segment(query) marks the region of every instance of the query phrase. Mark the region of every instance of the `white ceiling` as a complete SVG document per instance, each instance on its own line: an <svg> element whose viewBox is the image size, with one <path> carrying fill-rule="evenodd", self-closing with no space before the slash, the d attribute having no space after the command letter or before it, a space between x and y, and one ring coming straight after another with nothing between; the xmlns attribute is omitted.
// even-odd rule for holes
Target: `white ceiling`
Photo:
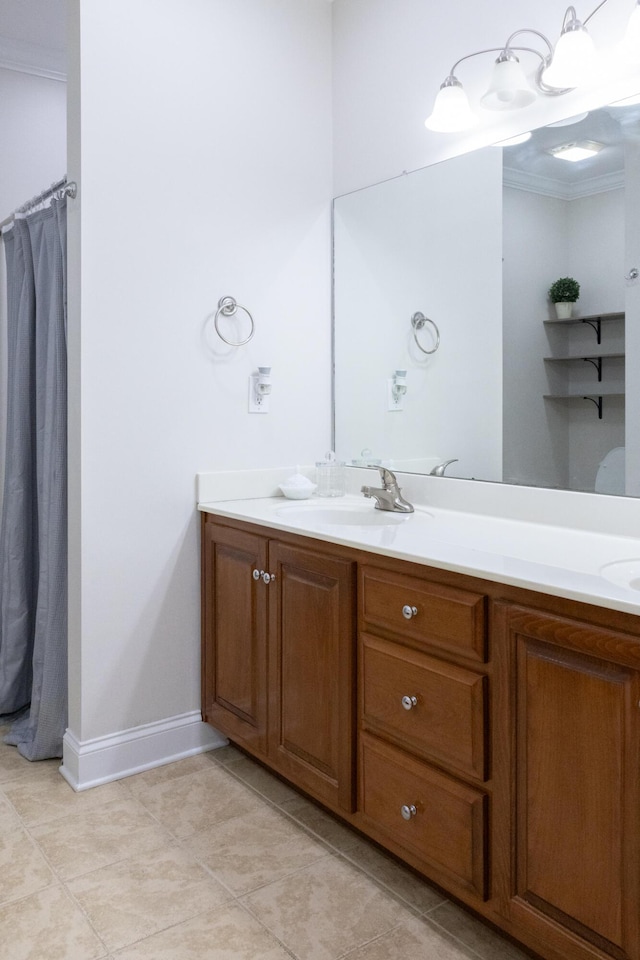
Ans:
<svg viewBox="0 0 640 960"><path fill-rule="evenodd" d="M66 49L67 7L66 0L0 0L0 66L63 80L66 74Z"/></svg>

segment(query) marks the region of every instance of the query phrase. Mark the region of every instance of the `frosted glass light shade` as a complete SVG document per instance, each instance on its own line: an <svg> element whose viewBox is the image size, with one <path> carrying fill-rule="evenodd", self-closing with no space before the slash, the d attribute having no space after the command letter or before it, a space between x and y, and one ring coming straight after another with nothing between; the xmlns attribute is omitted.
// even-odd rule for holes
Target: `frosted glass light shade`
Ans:
<svg viewBox="0 0 640 960"><path fill-rule="evenodd" d="M517 59L498 59L494 66L490 86L486 92L481 98L482 105L486 108L494 110L504 110L524 107L536 100L536 93L529 85L522 67Z"/></svg>
<svg viewBox="0 0 640 960"><path fill-rule="evenodd" d="M588 32L581 24L563 33L556 44L551 65L543 72L542 79L544 84L558 89L575 88L588 80L595 66L596 56L595 46Z"/></svg>
<svg viewBox="0 0 640 960"><path fill-rule="evenodd" d="M462 85L457 81L448 85L446 80L438 92L431 115L425 121L425 125L428 129L438 132L456 132L468 129L477 123L478 119L471 109Z"/></svg>

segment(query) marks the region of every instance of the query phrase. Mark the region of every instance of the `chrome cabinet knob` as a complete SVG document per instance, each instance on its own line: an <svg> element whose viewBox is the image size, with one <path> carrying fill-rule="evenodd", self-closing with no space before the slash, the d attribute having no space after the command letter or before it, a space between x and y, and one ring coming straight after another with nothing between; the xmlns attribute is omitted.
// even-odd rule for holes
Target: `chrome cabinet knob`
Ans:
<svg viewBox="0 0 640 960"><path fill-rule="evenodd" d="M263 571L259 571L258 569L254 569L252 572L252 576L255 581L261 580L260 579L262 575L263 577Z"/></svg>
<svg viewBox="0 0 640 960"><path fill-rule="evenodd" d="M408 711L417 706L417 697L413 696L404 695L401 702L403 708Z"/></svg>
<svg viewBox="0 0 640 960"><path fill-rule="evenodd" d="M417 607L408 605L404 605L402 609L402 614L405 619L409 620L416 616L418 612Z"/></svg>
<svg viewBox="0 0 640 960"><path fill-rule="evenodd" d="M263 583L268 584L276 579L276 575L274 574L270 574L266 572L263 572L262 575Z"/></svg>
<svg viewBox="0 0 640 960"><path fill-rule="evenodd" d="M404 820L409 821L417 815L417 808L412 804L410 805L403 805L400 812Z"/></svg>

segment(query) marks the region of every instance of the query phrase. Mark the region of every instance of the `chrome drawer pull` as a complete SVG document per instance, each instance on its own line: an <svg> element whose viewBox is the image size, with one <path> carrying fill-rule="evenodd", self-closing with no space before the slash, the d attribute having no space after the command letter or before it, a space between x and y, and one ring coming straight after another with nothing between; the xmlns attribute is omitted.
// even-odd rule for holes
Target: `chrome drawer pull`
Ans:
<svg viewBox="0 0 640 960"><path fill-rule="evenodd" d="M262 578L265 584L269 584L271 582L275 581L276 577L276 575L274 574L270 574L266 572L262 572Z"/></svg>
<svg viewBox="0 0 640 960"><path fill-rule="evenodd" d="M418 615L418 611L416 606L404 605L402 609L402 614L405 619L409 620Z"/></svg>
<svg viewBox="0 0 640 960"><path fill-rule="evenodd" d="M403 708L408 711L417 706L417 697L413 696L408 696L404 695L401 702Z"/></svg>
<svg viewBox="0 0 640 960"><path fill-rule="evenodd" d="M263 576L264 572L257 569L252 570L252 576L255 581L258 581Z"/></svg>
<svg viewBox="0 0 640 960"><path fill-rule="evenodd" d="M403 805L401 808L401 814L404 820L409 821L417 815L417 810L414 804L410 805Z"/></svg>

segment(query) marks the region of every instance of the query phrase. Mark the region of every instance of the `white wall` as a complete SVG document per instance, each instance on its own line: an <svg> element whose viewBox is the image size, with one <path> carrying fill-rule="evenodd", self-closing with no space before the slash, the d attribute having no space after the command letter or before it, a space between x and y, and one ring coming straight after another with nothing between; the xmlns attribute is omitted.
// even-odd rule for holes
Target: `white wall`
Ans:
<svg viewBox="0 0 640 960"><path fill-rule="evenodd" d="M66 173L66 83L0 68L0 221L18 206L48 187Z"/></svg>
<svg viewBox="0 0 640 960"><path fill-rule="evenodd" d="M330 5L322 0L128 0L74 0L72 20L79 20L69 82L72 94L71 173L79 182L81 196L70 216L70 272L76 281L70 294L71 496L71 732L80 742L199 709L199 552L194 479L197 471L315 461L330 440L330 200L331 196ZM213 332L212 314L221 296L232 295L252 312L257 326L254 340L244 348L227 349ZM274 367L270 414L247 414L247 379L260 363Z"/></svg>

